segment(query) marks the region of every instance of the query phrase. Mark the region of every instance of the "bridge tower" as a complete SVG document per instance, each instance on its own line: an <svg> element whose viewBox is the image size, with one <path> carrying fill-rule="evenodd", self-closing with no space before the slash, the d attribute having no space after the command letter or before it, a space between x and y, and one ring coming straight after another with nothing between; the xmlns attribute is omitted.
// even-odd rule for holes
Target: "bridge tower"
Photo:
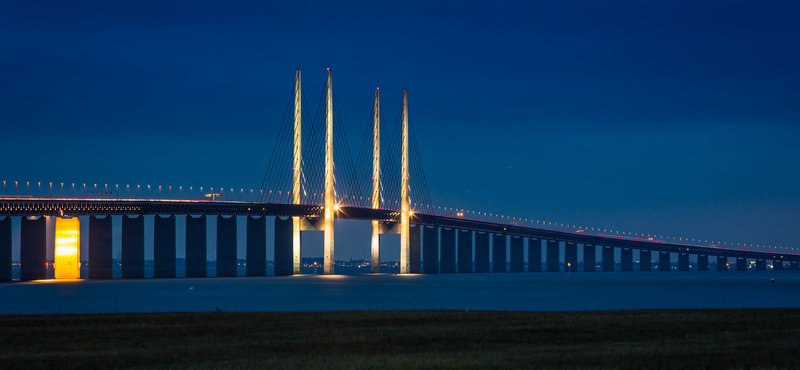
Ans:
<svg viewBox="0 0 800 370"><path fill-rule="evenodd" d="M334 169L333 148L333 109L332 80L330 68L327 69L326 116L326 131L325 154L324 207L324 274L334 274L334 227L335 207L338 208L335 203L334 196L334 178L333 173Z"/></svg>
<svg viewBox="0 0 800 370"><path fill-rule="evenodd" d="M374 107L373 154L372 195L372 208L376 209L380 207L380 177L381 173L380 168L380 115L379 88L376 88L375 93ZM379 221L373 219L372 224L371 255L371 273L380 273L380 241L381 225Z"/></svg>
<svg viewBox="0 0 800 370"><path fill-rule="evenodd" d="M294 128L293 169L292 204L301 204L302 161L302 122L301 117L302 111L301 106L302 102L301 95L301 71L297 68L296 73L294 112ZM302 217L292 217L293 232L292 236L293 266L293 274L301 274L301 229Z"/></svg>
<svg viewBox="0 0 800 370"><path fill-rule="evenodd" d="M407 90L403 88L403 100L402 141L402 153L401 166L402 170L401 177L401 226L400 255L401 259L400 264L400 273L405 274L410 272L409 224L410 220L409 187L408 181L409 179L409 139Z"/></svg>

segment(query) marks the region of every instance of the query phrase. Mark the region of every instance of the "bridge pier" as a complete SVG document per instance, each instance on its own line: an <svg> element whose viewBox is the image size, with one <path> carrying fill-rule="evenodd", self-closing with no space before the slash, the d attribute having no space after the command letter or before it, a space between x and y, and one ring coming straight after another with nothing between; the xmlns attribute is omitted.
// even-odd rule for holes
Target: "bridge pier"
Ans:
<svg viewBox="0 0 800 370"><path fill-rule="evenodd" d="M542 272L542 248L541 239L531 238L528 241L528 272Z"/></svg>
<svg viewBox="0 0 800 370"><path fill-rule="evenodd" d="M35 280L46 279L46 218L41 216L34 220L24 216L20 218L20 242L21 246L20 257L20 276L21 280Z"/></svg>
<svg viewBox="0 0 800 370"><path fill-rule="evenodd" d="M421 225L411 225L409 229L409 273L418 274L421 272L421 229L424 227Z"/></svg>
<svg viewBox="0 0 800 370"><path fill-rule="evenodd" d="M517 236L511 236L510 241L510 272L524 272L524 238Z"/></svg>
<svg viewBox="0 0 800 370"><path fill-rule="evenodd" d="M633 271L633 260L632 258L633 252L631 248L621 248L621 271Z"/></svg>
<svg viewBox="0 0 800 370"><path fill-rule="evenodd" d="M687 253L678 253L678 271L689 271L689 254Z"/></svg>
<svg viewBox="0 0 800 370"><path fill-rule="evenodd" d="M577 243L565 242L565 272L578 272L578 262Z"/></svg>
<svg viewBox="0 0 800 370"><path fill-rule="evenodd" d="M596 246L588 244L583 244L583 272L596 272Z"/></svg>
<svg viewBox="0 0 800 370"><path fill-rule="evenodd" d="M4 217L0 222L0 282L5 281L12 281L12 221L11 217Z"/></svg>
<svg viewBox="0 0 800 370"><path fill-rule="evenodd" d="M547 272L560 272L560 260L559 241L547 240L546 245L546 268Z"/></svg>
<svg viewBox="0 0 800 370"><path fill-rule="evenodd" d="M90 215L89 230L89 261L89 279L109 279L113 278L112 257L112 219L110 215L102 219Z"/></svg>
<svg viewBox="0 0 800 370"><path fill-rule="evenodd" d="M176 278L176 219L175 214L165 218L157 215L154 218L154 278Z"/></svg>
<svg viewBox="0 0 800 370"><path fill-rule="evenodd" d="M708 263L708 255L699 255L698 253L697 258L697 271L708 271L709 264Z"/></svg>
<svg viewBox="0 0 800 370"><path fill-rule="evenodd" d="M640 250L639 269L639 271L652 271L652 254L650 250Z"/></svg>
<svg viewBox="0 0 800 370"><path fill-rule="evenodd" d="M602 272L614 272L614 247L602 246Z"/></svg>
<svg viewBox="0 0 800 370"><path fill-rule="evenodd" d="M207 224L205 215L195 218L190 215L186 215L186 278L197 277L207 277Z"/></svg>
<svg viewBox="0 0 800 370"><path fill-rule="evenodd" d="M293 261L294 261L293 250L293 221L291 217L284 220L280 217L275 217L274 234L274 276L286 276L294 274Z"/></svg>
<svg viewBox="0 0 800 370"><path fill-rule="evenodd" d="M434 274L439 273L439 227L425 227L423 234L423 273L428 274Z"/></svg>
<svg viewBox="0 0 800 370"><path fill-rule="evenodd" d="M266 217L255 218L248 215L246 227L246 276L266 276Z"/></svg>
<svg viewBox="0 0 800 370"><path fill-rule="evenodd" d="M121 264L122 262L121 275L122 279L144 278L144 216L132 217L125 215L122 218Z"/></svg>
<svg viewBox="0 0 800 370"><path fill-rule="evenodd" d="M491 271L490 254L489 237L489 233L477 232L475 234L475 273L488 273Z"/></svg>
<svg viewBox="0 0 800 370"><path fill-rule="evenodd" d="M717 263L717 271L728 271L727 260L729 259L725 256L717 256L716 265Z"/></svg>
<svg viewBox="0 0 800 370"><path fill-rule="evenodd" d="M773 262L773 270L784 270L783 261L779 259L774 259Z"/></svg>
<svg viewBox="0 0 800 370"><path fill-rule="evenodd" d="M800 270L800 263L796 262L798 261L794 261L790 263L790 270Z"/></svg>
<svg viewBox="0 0 800 370"><path fill-rule="evenodd" d="M468 230L459 230L457 244L457 273L473 273L472 231Z"/></svg>
<svg viewBox="0 0 800 370"><path fill-rule="evenodd" d="M440 269L441 273L456 273L456 254L455 229L441 228L441 265Z"/></svg>
<svg viewBox="0 0 800 370"><path fill-rule="evenodd" d="M216 277L237 277L237 218L235 215L228 218L218 215L217 218L217 252Z"/></svg>
<svg viewBox="0 0 800 370"><path fill-rule="evenodd" d="M747 259L745 258L737 258L736 265L736 271L747 271Z"/></svg>
<svg viewBox="0 0 800 370"><path fill-rule="evenodd" d="M507 238L505 234L494 234L492 240L492 273L503 273L507 272L507 257L506 253L507 249Z"/></svg>
<svg viewBox="0 0 800 370"><path fill-rule="evenodd" d="M658 267L659 271L670 271L671 267L671 257L670 252L659 252L659 258Z"/></svg>
<svg viewBox="0 0 800 370"><path fill-rule="evenodd" d="M756 271L766 271L766 260L764 259L756 259Z"/></svg>

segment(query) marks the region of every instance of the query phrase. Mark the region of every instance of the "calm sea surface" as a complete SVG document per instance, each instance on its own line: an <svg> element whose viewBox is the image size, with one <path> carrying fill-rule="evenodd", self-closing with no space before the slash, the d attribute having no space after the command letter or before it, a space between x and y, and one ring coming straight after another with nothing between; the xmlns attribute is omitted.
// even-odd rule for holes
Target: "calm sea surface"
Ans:
<svg viewBox="0 0 800 370"><path fill-rule="evenodd" d="M277 311L408 309L534 310L596 310L658 308L800 307L800 273L795 271L737 272L672 272L522 273L403 275L385 274L315 275L190 279L184 278L170 279L41 281L0 283L0 314L138 312L169 311Z"/></svg>

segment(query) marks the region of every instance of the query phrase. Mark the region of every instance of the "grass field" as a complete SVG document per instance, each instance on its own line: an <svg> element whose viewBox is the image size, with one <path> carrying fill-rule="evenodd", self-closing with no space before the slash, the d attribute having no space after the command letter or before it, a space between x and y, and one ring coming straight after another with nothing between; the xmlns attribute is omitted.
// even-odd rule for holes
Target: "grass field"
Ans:
<svg viewBox="0 0 800 370"><path fill-rule="evenodd" d="M421 368L450 369L476 368L633 369L800 368L800 309L735 309L731 310L645 310L578 312L436 311L342 311L336 312L184 313L62 315L0 315L0 368L19 369L43 368L76 369L114 368L248 368L281 369L287 368L378 369Z"/></svg>

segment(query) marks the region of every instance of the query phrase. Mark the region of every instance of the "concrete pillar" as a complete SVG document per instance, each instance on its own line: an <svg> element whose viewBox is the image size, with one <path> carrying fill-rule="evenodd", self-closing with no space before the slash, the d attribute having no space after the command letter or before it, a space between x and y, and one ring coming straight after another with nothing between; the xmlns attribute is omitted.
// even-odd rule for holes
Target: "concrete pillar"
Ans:
<svg viewBox="0 0 800 370"><path fill-rule="evenodd" d="M524 272L524 239L520 237L512 236L510 240L510 272Z"/></svg>
<svg viewBox="0 0 800 370"><path fill-rule="evenodd" d="M154 278L176 278L176 219L175 215L171 215L165 219L159 216L154 216Z"/></svg>
<svg viewBox="0 0 800 370"><path fill-rule="evenodd" d="M560 258L559 241L547 240L546 243L546 272L560 272Z"/></svg>
<svg viewBox="0 0 800 370"><path fill-rule="evenodd" d="M737 258L736 265L736 271L747 271L747 259L745 258Z"/></svg>
<svg viewBox="0 0 800 370"><path fill-rule="evenodd" d="M475 273L488 273L491 271L490 254L489 233L475 232Z"/></svg>
<svg viewBox="0 0 800 370"><path fill-rule="evenodd" d="M728 271L727 262L727 257L725 256L717 256L717 262L716 260L717 267L717 271Z"/></svg>
<svg viewBox="0 0 800 370"><path fill-rule="evenodd" d="M507 238L505 234L493 234L492 241L492 272L497 273L503 273L507 272Z"/></svg>
<svg viewBox="0 0 800 370"><path fill-rule="evenodd" d="M457 255L458 259L457 264L457 269L458 273L472 273L473 271L472 231L468 230L461 230L458 232L457 251Z"/></svg>
<svg viewBox="0 0 800 370"><path fill-rule="evenodd" d="M621 271L633 271L633 259L632 257L633 253L632 249L628 248L621 248Z"/></svg>
<svg viewBox="0 0 800 370"><path fill-rule="evenodd" d="M423 226L419 225L412 225L409 229L409 273L418 274L421 272L421 230Z"/></svg>
<svg viewBox="0 0 800 370"><path fill-rule="evenodd" d="M21 280L33 280L46 279L46 217L40 217L35 220L31 220L26 217L21 217L20 234L20 274Z"/></svg>
<svg viewBox="0 0 800 370"><path fill-rule="evenodd" d="M455 233L455 229L449 229L441 228L441 262L440 273L456 273L456 254Z"/></svg>
<svg viewBox="0 0 800 370"><path fill-rule="evenodd" d="M6 217L0 221L0 281L10 281L12 278L12 240L11 217Z"/></svg>
<svg viewBox="0 0 800 370"><path fill-rule="evenodd" d="M565 272L577 272L578 270L577 244L568 242L565 245Z"/></svg>
<svg viewBox="0 0 800 370"><path fill-rule="evenodd" d="M541 251L542 245L540 239L530 238L528 241L528 272L542 272L542 264Z"/></svg>
<svg viewBox="0 0 800 370"><path fill-rule="evenodd" d="M284 276L293 275L294 271L293 266L293 222L292 218L283 219L280 217L275 217L274 236L274 276Z"/></svg>
<svg viewBox="0 0 800 370"><path fill-rule="evenodd" d="M614 272L614 248L612 247L604 246L602 249L602 272Z"/></svg>
<svg viewBox="0 0 800 370"><path fill-rule="evenodd" d="M792 261L790 264L790 270L800 270L800 263L796 261Z"/></svg>
<svg viewBox="0 0 800 370"><path fill-rule="evenodd" d="M246 276L266 276L266 217L254 218L248 215L246 229Z"/></svg>
<svg viewBox="0 0 800 370"><path fill-rule="evenodd" d="M88 279L110 279L113 277L112 244L112 217L107 215L104 219L100 219L95 216L90 216L89 229L89 261L89 270Z"/></svg>
<svg viewBox="0 0 800 370"><path fill-rule="evenodd" d="M678 256L678 271L689 271L689 254L685 253L679 253Z"/></svg>
<svg viewBox="0 0 800 370"><path fill-rule="evenodd" d="M773 262L773 270L782 270L784 269L783 262L781 259L774 259Z"/></svg>
<svg viewBox="0 0 800 370"><path fill-rule="evenodd" d="M122 216L122 221L121 268L121 278L144 278L144 216L141 215L135 218L127 216Z"/></svg>
<svg viewBox="0 0 800 370"><path fill-rule="evenodd" d="M663 252L659 252L659 258L658 267L659 271L667 271L667 272L671 270L671 259L670 252L665 252L661 251Z"/></svg>
<svg viewBox="0 0 800 370"><path fill-rule="evenodd" d="M584 253L583 254L583 272L596 272L596 248L594 245L584 244L583 249Z"/></svg>
<svg viewBox="0 0 800 370"><path fill-rule="evenodd" d="M186 277L207 277L207 224L205 215L195 218L187 214L186 221Z"/></svg>
<svg viewBox="0 0 800 370"><path fill-rule="evenodd" d="M652 271L652 254L650 250L640 250L639 271Z"/></svg>
<svg viewBox="0 0 800 370"><path fill-rule="evenodd" d="M217 219L217 250L216 277L236 277L238 264L237 257L237 220L236 216L225 218L218 214Z"/></svg>
<svg viewBox="0 0 800 370"><path fill-rule="evenodd" d="M708 271L709 264L708 263L708 256L706 255L697 255L697 271Z"/></svg>
<svg viewBox="0 0 800 370"><path fill-rule="evenodd" d="M439 273L439 227L426 227L423 233L423 273L428 274L434 274Z"/></svg>
<svg viewBox="0 0 800 370"><path fill-rule="evenodd" d="M766 260L764 259L757 259L756 262L756 271L766 271Z"/></svg>

